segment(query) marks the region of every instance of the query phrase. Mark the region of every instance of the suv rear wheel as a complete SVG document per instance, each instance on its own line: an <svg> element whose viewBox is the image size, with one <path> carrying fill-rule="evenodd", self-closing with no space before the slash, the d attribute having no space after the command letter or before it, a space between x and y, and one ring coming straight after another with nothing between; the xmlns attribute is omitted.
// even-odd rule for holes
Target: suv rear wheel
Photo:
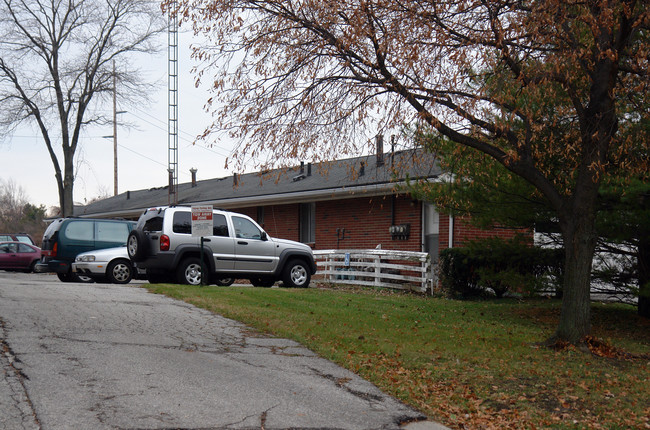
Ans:
<svg viewBox="0 0 650 430"><path fill-rule="evenodd" d="M311 276L309 268L305 262L301 260L295 259L288 262L286 266L284 267L282 280L287 287L306 287L309 285Z"/></svg>
<svg viewBox="0 0 650 430"><path fill-rule="evenodd" d="M199 285L201 284L201 263L200 259L196 258L187 258L181 262L177 269L177 280L180 284Z"/></svg>
<svg viewBox="0 0 650 430"><path fill-rule="evenodd" d="M146 246L146 238L143 232L139 230L132 230L129 234L127 241L127 252L130 259L136 262L139 262L144 260L147 251Z"/></svg>

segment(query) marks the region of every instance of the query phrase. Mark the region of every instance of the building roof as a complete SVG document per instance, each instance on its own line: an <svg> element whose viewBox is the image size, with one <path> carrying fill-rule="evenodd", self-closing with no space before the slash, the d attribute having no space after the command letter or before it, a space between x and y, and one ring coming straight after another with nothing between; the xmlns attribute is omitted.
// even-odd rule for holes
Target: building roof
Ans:
<svg viewBox="0 0 650 430"><path fill-rule="evenodd" d="M216 207L227 209L250 206L259 206L381 195L396 193L396 185L404 183L405 179L436 178L441 173L433 155L419 149L384 154L382 163L376 155L357 157L312 165L308 163L293 168L251 173L199 181L178 184L178 204L186 205L197 204L211 204ZM168 186L156 188L128 191L115 196L80 207L75 207L75 216L86 217L110 217L137 218L146 208L168 205Z"/></svg>

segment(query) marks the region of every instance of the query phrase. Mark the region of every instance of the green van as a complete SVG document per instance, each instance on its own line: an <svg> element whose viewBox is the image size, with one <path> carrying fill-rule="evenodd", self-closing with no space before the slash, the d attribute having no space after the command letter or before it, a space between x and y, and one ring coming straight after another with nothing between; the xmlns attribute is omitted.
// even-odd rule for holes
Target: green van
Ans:
<svg viewBox="0 0 650 430"><path fill-rule="evenodd" d="M126 244L129 233L134 227L136 223L134 221L120 220L73 218L60 218L51 223L44 233L42 245L42 258L35 268L35 272L55 272L61 281L66 282L87 280L72 272L72 264L78 254L88 251L122 246Z"/></svg>

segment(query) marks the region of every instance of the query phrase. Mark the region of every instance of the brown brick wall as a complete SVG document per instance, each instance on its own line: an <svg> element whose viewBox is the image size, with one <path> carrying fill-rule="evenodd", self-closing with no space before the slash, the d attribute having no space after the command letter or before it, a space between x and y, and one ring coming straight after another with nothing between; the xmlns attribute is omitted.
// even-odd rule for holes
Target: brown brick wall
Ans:
<svg viewBox="0 0 650 430"><path fill-rule="evenodd" d="M532 232L525 230L518 230L496 226L491 229L481 229L470 224L467 217L459 217L454 218L453 247L461 247L470 240L482 239L492 237L499 237L503 239L510 239L517 234L528 234L532 238ZM440 222L439 249L442 250L449 247L449 226L450 224L448 215L440 215Z"/></svg>
<svg viewBox="0 0 650 430"><path fill-rule="evenodd" d="M422 251L421 241L422 205L420 201L413 201L410 197L401 195L394 198L395 210L395 225L411 224L411 232L408 240L398 240L391 237L389 230L391 224L393 197L386 196L355 198L316 202L316 241L313 245L314 249L372 249L381 244L382 249ZM299 204L282 205L265 206L263 226L270 236L299 241ZM454 218L454 247L458 247L472 239L496 236L510 239L516 234L516 230L500 228L483 230L473 226L462 218ZM448 247L449 233L449 216L440 214L439 244L441 250ZM257 207L237 208L233 211L245 214L257 221ZM337 243L337 229L339 229L339 239ZM342 229L346 229L344 239Z"/></svg>

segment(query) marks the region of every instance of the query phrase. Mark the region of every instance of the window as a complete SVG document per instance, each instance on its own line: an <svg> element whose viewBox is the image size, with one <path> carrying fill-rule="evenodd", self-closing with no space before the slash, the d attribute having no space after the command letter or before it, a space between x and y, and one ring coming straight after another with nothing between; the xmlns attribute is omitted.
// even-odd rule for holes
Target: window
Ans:
<svg viewBox="0 0 650 430"><path fill-rule="evenodd" d="M213 214L213 236L221 236L228 237L229 235L226 218L224 215L218 214Z"/></svg>
<svg viewBox="0 0 650 430"><path fill-rule="evenodd" d="M163 216L157 215L145 221L143 228L143 231L150 232L157 232L162 231L163 221Z"/></svg>
<svg viewBox="0 0 650 430"><path fill-rule="evenodd" d="M192 234L191 227L191 212L178 211L174 213L173 220L173 225L172 229L174 233L185 234Z"/></svg>
<svg viewBox="0 0 650 430"><path fill-rule="evenodd" d="M35 250L29 246L25 245L27 244L20 243L18 247L18 252L23 253L34 253L37 251Z"/></svg>
<svg viewBox="0 0 650 430"><path fill-rule="evenodd" d="M423 203L423 209L424 247L424 251L430 254L432 263L438 261L439 247L439 214L433 204L429 203Z"/></svg>
<svg viewBox="0 0 650 430"><path fill-rule="evenodd" d="M21 242L29 244L33 244L33 242L29 236L23 235L16 235L16 240Z"/></svg>
<svg viewBox="0 0 650 430"><path fill-rule="evenodd" d="M315 203L306 203L300 204L300 242L305 243L315 243Z"/></svg>
<svg viewBox="0 0 650 430"><path fill-rule="evenodd" d="M261 232L257 226L248 219L235 216L232 217L235 232L237 238L252 239L261 239Z"/></svg>
<svg viewBox="0 0 650 430"><path fill-rule="evenodd" d="M94 222L90 221L73 221L67 224L65 231L65 235L69 239L73 240L92 241L94 238Z"/></svg>
<svg viewBox="0 0 650 430"><path fill-rule="evenodd" d="M15 243L9 243L11 244L6 244L0 245L0 252L3 253L16 253L17 250L16 245Z"/></svg>
<svg viewBox="0 0 650 430"><path fill-rule="evenodd" d="M102 241L115 242L122 241L126 243L129 232L127 224L122 222L108 222L96 221L96 241Z"/></svg>

